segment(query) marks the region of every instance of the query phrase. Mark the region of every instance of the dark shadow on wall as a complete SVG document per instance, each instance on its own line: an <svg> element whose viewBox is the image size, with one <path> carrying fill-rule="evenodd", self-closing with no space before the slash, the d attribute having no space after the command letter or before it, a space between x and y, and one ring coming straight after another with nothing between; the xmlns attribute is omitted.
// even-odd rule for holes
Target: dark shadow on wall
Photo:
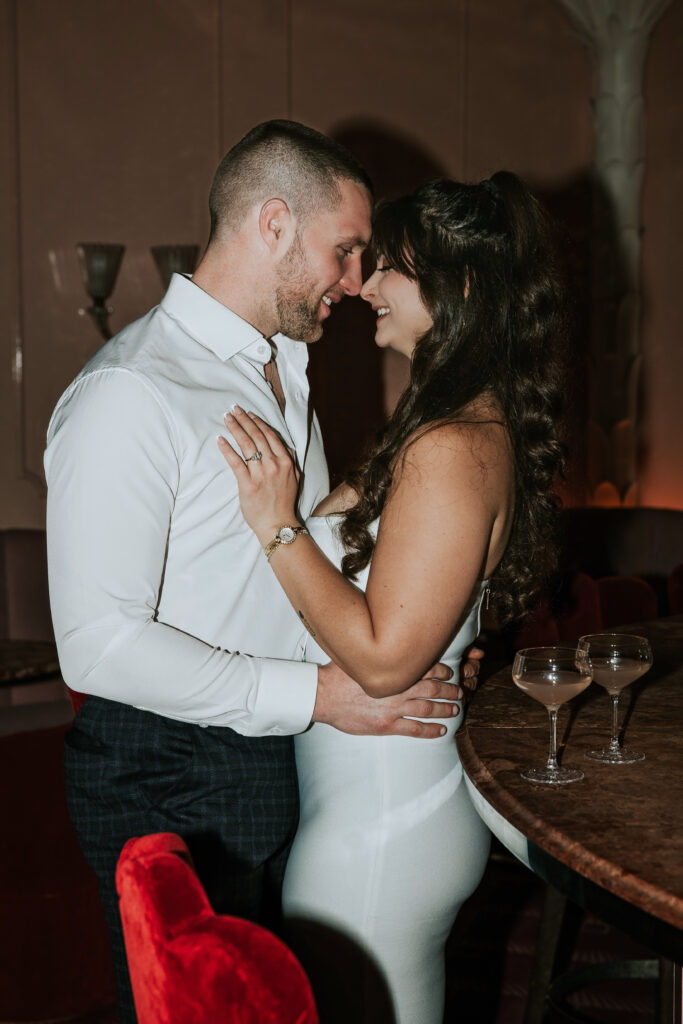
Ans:
<svg viewBox="0 0 683 1024"><path fill-rule="evenodd" d="M362 457L363 453L385 421L383 367L383 354L373 345L375 317L369 306L356 296L337 305L325 326L323 339L311 348L309 370L314 406L320 418L333 487ZM582 504L585 491L588 402L587 369L591 327L590 276L594 210L596 201L594 180L586 173L555 188L528 183L558 225L559 253L569 298L570 331L566 353L566 367L568 410L567 441L571 456L563 496L565 504ZM411 192L423 182L448 175L446 169L414 139L385 124L364 119L340 124L331 134L359 159L374 182L376 199L394 197ZM372 257L369 253L365 273L369 272Z"/></svg>
<svg viewBox="0 0 683 1024"><path fill-rule="evenodd" d="M592 177L587 173L568 180L557 189L528 182L531 189L551 217L555 227L558 260L566 291L568 324L567 339L563 357L563 370L565 381L566 420L564 438L569 454L565 480L559 486L564 505L584 505L587 491L587 431L589 415L589 362L591 327L591 269L593 238L592 222L595 199L595 187Z"/></svg>
<svg viewBox="0 0 683 1024"><path fill-rule="evenodd" d="M567 288L570 325L565 362L567 389L567 441L570 455L566 480L561 490L565 505L586 505L597 483L607 479L617 483L622 475L619 449L607 441L615 425L625 420L629 413L628 392L634 357L630 349L629 330L642 331L642 314L638 325L623 316L639 299L643 312L647 313L647 298L633 294L634 282L630 282L613 204L603 184L589 169L557 188L531 187L553 218L558 228L559 256ZM647 455L641 435L639 439L638 460L642 466ZM642 395L644 368L641 364L638 385ZM596 436L597 424L604 434L602 441Z"/></svg>
<svg viewBox="0 0 683 1024"><path fill-rule="evenodd" d="M311 348L309 370L314 407L320 419L333 486L362 458L363 452L385 421L382 353L374 344L375 316L368 305L358 297L348 298L334 308L332 317L327 321L321 341ZM373 180L376 198L392 197L411 192L421 183L445 175L444 168L414 140L385 125L365 120L341 124L331 134L358 158ZM363 272L367 276L372 261L369 255Z"/></svg>

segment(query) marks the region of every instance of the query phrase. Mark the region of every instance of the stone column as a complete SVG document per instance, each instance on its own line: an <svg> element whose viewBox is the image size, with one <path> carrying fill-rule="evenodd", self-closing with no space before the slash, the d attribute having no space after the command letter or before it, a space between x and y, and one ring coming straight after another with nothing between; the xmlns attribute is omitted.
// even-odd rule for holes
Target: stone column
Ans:
<svg viewBox="0 0 683 1024"><path fill-rule="evenodd" d="M637 504L638 396L642 357L640 342L641 300L640 266L642 186L645 166L643 70L651 29L672 0L558 0L569 14L595 61L595 97L593 103L595 134L594 176L595 200L592 253L592 320L590 346L590 417L588 441L590 501L600 504Z"/></svg>

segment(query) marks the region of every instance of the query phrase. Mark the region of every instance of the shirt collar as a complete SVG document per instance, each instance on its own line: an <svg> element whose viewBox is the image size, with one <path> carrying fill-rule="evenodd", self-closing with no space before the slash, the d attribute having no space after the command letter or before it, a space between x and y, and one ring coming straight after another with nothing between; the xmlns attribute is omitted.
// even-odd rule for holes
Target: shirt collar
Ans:
<svg viewBox="0 0 683 1024"><path fill-rule="evenodd" d="M193 283L189 277L174 272L166 293L160 304L162 309L173 319L179 322L187 333L198 343L214 352L224 362L256 343L266 340L262 334L238 315ZM278 350L291 365L304 372L308 362L308 345L293 340L280 333L272 337Z"/></svg>
<svg viewBox="0 0 683 1024"><path fill-rule="evenodd" d="M293 340L283 334L279 333L272 338L277 348L278 354L283 356L287 364L301 374L304 375L309 361L308 344L298 341Z"/></svg>

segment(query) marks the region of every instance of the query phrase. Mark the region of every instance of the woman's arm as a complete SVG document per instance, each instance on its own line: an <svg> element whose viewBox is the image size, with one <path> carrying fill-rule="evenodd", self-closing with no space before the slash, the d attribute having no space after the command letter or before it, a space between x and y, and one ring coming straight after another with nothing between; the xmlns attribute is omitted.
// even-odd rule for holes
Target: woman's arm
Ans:
<svg viewBox="0 0 683 1024"><path fill-rule="evenodd" d="M345 578L309 537L299 537L293 546L277 546L270 563L291 603L321 647L373 697L400 693L435 661L450 641L477 580L492 569L503 551L509 528L512 470L504 431L500 426L451 424L433 429L411 443L401 459L382 516L365 594ZM265 548L282 525L296 524L295 507L298 476L285 445L264 422L237 409L225 422L247 458L256 450L263 452L261 460L244 463L224 440L220 449L236 474L244 516Z"/></svg>

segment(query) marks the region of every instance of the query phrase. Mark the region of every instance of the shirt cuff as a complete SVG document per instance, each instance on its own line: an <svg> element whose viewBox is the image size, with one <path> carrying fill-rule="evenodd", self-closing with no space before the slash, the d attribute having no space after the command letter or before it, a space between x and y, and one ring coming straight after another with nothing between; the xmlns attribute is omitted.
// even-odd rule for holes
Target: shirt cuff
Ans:
<svg viewBox="0 0 683 1024"><path fill-rule="evenodd" d="M248 734L253 736L260 735L290 735L300 733L307 729L312 719L317 692L318 664L264 659L261 663L261 676L256 704L250 717L251 723Z"/></svg>

